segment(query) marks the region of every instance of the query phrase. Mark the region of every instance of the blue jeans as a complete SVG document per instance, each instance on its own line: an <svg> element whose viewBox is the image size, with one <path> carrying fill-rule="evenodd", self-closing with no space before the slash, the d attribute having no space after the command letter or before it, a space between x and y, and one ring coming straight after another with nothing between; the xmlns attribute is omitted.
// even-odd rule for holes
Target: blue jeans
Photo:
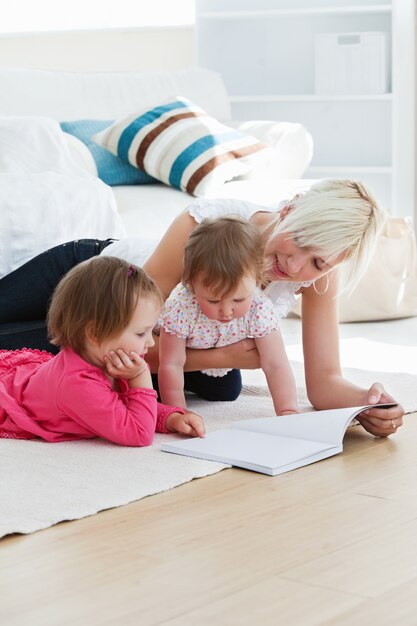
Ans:
<svg viewBox="0 0 417 626"><path fill-rule="evenodd" d="M112 240L83 239L61 244L42 253L0 280L0 349L18 349L24 347L42 349L55 353L59 350L48 341L46 319L47 312L51 296L58 283L67 272L79 263L99 254Z"/></svg>
<svg viewBox="0 0 417 626"><path fill-rule="evenodd" d="M58 283L67 272L79 263L100 254L113 240L82 239L61 244L42 253L0 280L0 349L9 349L32 348L57 353L59 349L48 341L46 318L48 307L53 292ZM233 370L221 378L210 377L198 371L185 373L185 388L209 401L224 401L235 400L240 394L242 387L240 370ZM157 390L157 377L153 376L154 384Z"/></svg>

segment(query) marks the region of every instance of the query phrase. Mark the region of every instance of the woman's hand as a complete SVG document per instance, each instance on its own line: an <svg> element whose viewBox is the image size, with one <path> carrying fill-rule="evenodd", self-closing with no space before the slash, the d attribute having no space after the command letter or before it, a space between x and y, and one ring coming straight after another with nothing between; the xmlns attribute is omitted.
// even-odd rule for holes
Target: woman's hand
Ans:
<svg viewBox="0 0 417 626"><path fill-rule="evenodd" d="M256 369L260 367L260 357L254 339L244 339L240 341L220 348L216 348L216 351L222 351L224 360L228 363L223 367L230 367L240 369Z"/></svg>
<svg viewBox="0 0 417 626"><path fill-rule="evenodd" d="M199 349L191 349L187 348L186 355L186 361L184 371L197 371L205 369L216 368L256 369L260 367L260 359L259 354L253 339L244 339L236 343L226 346L211 348L203 350Z"/></svg>
<svg viewBox="0 0 417 626"><path fill-rule="evenodd" d="M205 437L205 429L203 419L197 414L187 410L184 414L174 412L169 415L166 420L165 426L168 431L180 433L194 437L196 436L201 437Z"/></svg>
<svg viewBox="0 0 417 626"><path fill-rule="evenodd" d="M357 416L358 420L365 429L372 434L379 437L386 437L395 433L397 429L403 425L403 421L404 409L399 404L391 408L381 409L383 408L374 408L364 411ZM364 404L377 404L395 402L394 398L388 394L380 383L374 383L366 393L364 400Z"/></svg>

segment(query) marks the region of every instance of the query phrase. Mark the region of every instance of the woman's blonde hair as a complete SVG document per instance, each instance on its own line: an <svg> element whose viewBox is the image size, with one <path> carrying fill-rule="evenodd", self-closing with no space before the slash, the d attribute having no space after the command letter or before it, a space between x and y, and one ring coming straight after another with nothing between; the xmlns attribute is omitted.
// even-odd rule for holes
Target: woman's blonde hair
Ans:
<svg viewBox="0 0 417 626"><path fill-rule="evenodd" d="M386 219L386 214L377 204L370 192L362 183L351 180L338 179L320 181L301 194L297 194L288 204L291 210L287 213L284 219L277 219L276 225L271 236L281 233L290 233L296 244L303 248L314 248L329 263L341 254L345 252L346 269L344 273L345 281L342 291L353 289L365 271L372 256L379 235Z"/></svg>
<svg viewBox="0 0 417 626"><path fill-rule="evenodd" d="M257 284L262 283L263 271L263 242L262 235L257 227L239 217L229 216L220 218L203 220L192 232L185 247L182 283L190 289L197 276L207 286L214 288L217 293L226 295L235 289L242 277L248 273L253 273Z"/></svg>
<svg viewBox="0 0 417 626"><path fill-rule="evenodd" d="M129 324L138 301L142 298L152 297L162 306L163 299L159 289L152 279L141 269L115 257L103 256L84 261L69 271L59 283L53 294L48 314L48 331L52 342L62 348L69 347L79 354L84 349L87 331L93 338L99 342L119 334Z"/></svg>

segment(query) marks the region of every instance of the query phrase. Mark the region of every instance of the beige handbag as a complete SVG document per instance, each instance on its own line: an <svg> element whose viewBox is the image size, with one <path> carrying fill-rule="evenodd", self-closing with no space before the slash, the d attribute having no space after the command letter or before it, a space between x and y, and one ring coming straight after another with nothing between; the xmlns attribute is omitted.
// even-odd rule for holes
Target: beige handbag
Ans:
<svg viewBox="0 0 417 626"><path fill-rule="evenodd" d="M380 237L372 260L365 274L351 294L342 294L339 298L339 321L344 322L351 322L385 320L407 317L417 315L417 250L416 241L411 218L389 218Z"/></svg>

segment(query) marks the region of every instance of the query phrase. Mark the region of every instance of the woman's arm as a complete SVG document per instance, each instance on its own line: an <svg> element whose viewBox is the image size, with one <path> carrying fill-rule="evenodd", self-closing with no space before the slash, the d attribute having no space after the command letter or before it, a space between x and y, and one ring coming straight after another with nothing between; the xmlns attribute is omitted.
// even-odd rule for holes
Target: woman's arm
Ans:
<svg viewBox="0 0 417 626"><path fill-rule="evenodd" d="M302 297L302 329L306 385L308 397L315 408L320 409L336 408L379 403L393 400L377 382L368 389L364 389L343 378L340 363L337 302L338 282L337 269L329 275L329 287L326 293L319 295L312 286L304 291ZM399 405L391 409L373 409L367 414L360 414L359 419L366 430L377 436L386 436L393 433L392 419L396 428L402 425L403 408ZM323 288L321 282L326 283L324 279L316 284L319 292Z"/></svg>
<svg viewBox="0 0 417 626"><path fill-rule="evenodd" d="M259 354L253 339L246 339L228 346L218 348L202 349L187 349L184 371L200 371L204 369L219 368L256 369L260 367L260 361ZM157 373L159 366L159 337L154 335L155 345L148 352L146 356L146 360L150 367L152 373Z"/></svg>
<svg viewBox="0 0 417 626"><path fill-rule="evenodd" d="M189 215L188 210L184 210L171 224L159 243L156 249L143 266L143 268L156 282L162 291L165 298L167 298L176 285L180 282L182 273L184 249L189 236L198 223Z"/></svg>

